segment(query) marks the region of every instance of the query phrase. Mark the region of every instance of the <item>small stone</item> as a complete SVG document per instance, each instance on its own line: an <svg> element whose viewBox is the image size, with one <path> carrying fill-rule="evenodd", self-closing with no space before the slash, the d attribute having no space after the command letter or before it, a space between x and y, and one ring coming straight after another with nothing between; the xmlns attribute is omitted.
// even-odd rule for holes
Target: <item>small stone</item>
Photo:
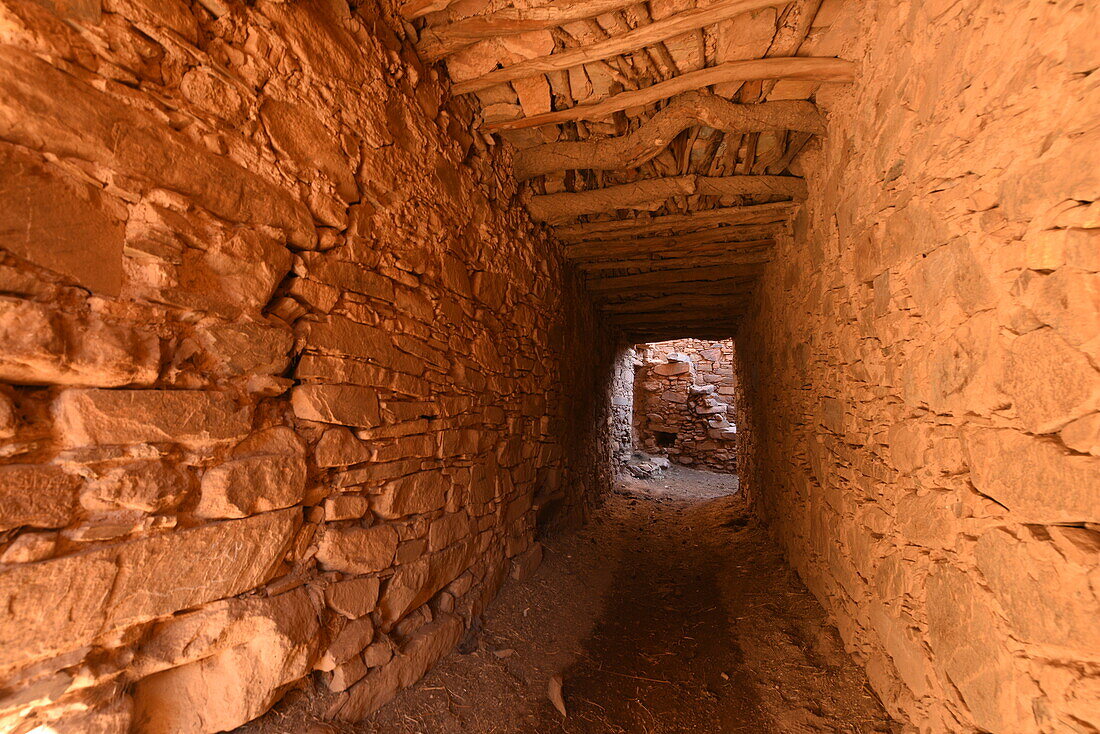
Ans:
<svg viewBox="0 0 1100 734"><path fill-rule="evenodd" d="M325 569L355 574L372 573L388 568L393 562L398 543L397 532L392 526L385 525L369 528L350 527L346 528L328 527L321 538L316 558Z"/></svg>
<svg viewBox="0 0 1100 734"><path fill-rule="evenodd" d="M325 601L333 610L350 619L356 619L370 613L376 607L379 594L380 582L376 577L360 577L334 583L325 588Z"/></svg>
<svg viewBox="0 0 1100 734"><path fill-rule="evenodd" d="M361 518L367 515L370 509L370 501L365 497L353 495L339 495L334 497L326 498L324 505L324 520L330 522Z"/></svg>
<svg viewBox="0 0 1100 734"><path fill-rule="evenodd" d="M328 385L308 384L296 386L292 391L291 400L295 414L299 417L307 420L365 428L370 428L380 424L380 411L376 389L351 385Z"/></svg>
<svg viewBox="0 0 1100 734"><path fill-rule="evenodd" d="M89 483L80 496L80 503L86 509L93 511L135 510L148 513L161 512L176 507L194 486L194 478L186 468L164 461L148 461L128 464L112 468Z"/></svg>
<svg viewBox="0 0 1100 734"><path fill-rule="evenodd" d="M81 479L53 465L9 464L0 466L0 505L3 509L0 519L0 531L23 526L45 528L58 528L67 525L74 516Z"/></svg>
<svg viewBox="0 0 1100 734"><path fill-rule="evenodd" d="M0 556L0 563L10 564L19 563L31 563L44 560L52 556L56 547L58 535L53 533L24 532L16 537Z"/></svg>
<svg viewBox="0 0 1100 734"><path fill-rule="evenodd" d="M315 669L323 671L332 671L339 665L344 663L356 656L372 641L374 633L374 626L369 617L363 617L348 622L336 637L315 665Z"/></svg>
<svg viewBox="0 0 1100 734"><path fill-rule="evenodd" d="M326 430L314 449L314 457L319 467L323 468L347 466L372 460L374 450L366 443L358 439L347 427L336 427Z"/></svg>

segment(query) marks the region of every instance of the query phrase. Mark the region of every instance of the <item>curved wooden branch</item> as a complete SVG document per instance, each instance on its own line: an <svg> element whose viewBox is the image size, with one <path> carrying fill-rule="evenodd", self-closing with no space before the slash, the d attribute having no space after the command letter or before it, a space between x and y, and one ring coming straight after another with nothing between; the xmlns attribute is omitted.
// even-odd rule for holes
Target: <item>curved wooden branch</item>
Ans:
<svg viewBox="0 0 1100 734"><path fill-rule="evenodd" d="M541 74L564 70L584 64L606 59L655 44L685 33L735 17L743 13L783 4L787 0L718 0L708 6L680 13L648 24L598 43L530 59L487 73L482 76L455 84L452 89L453 94L460 95L481 91L495 85Z"/></svg>
<svg viewBox="0 0 1100 734"><path fill-rule="evenodd" d="M666 215L646 219L636 218L568 225L555 228L554 234L566 241L600 240L617 239L671 233L682 234L703 229L710 229L724 225L763 224L785 222L794 211L796 205L788 201L750 206L718 208L686 214Z"/></svg>
<svg viewBox="0 0 1100 734"><path fill-rule="evenodd" d="M511 120L487 123L481 127L484 132L501 132L581 120L600 120L622 110L641 107L676 96L688 91L726 82L768 79L785 79L809 81L847 83L854 81L856 65L851 62L833 57L785 57L735 61L686 73L638 90L623 92L598 102Z"/></svg>
<svg viewBox="0 0 1100 734"><path fill-rule="evenodd" d="M812 103L805 101L780 101L749 105L736 104L721 97L692 90L679 96L630 134L591 142L561 142L539 145L519 151L513 159L517 179L524 180L554 172L576 169L611 170L639 167L661 153L684 130L697 124L726 132L745 133L790 130L823 135L826 129L825 120Z"/></svg>
<svg viewBox="0 0 1100 734"><path fill-rule="evenodd" d="M695 194L720 196L751 195L781 196L793 199L805 198L806 188L804 180L796 177L761 176L702 177L693 175L643 180L626 184L581 192L533 196L526 205L533 220L551 223L562 223L583 215L610 212L620 209L657 208L671 197Z"/></svg>
<svg viewBox="0 0 1100 734"><path fill-rule="evenodd" d="M469 17L451 23L424 28L417 46L418 51L428 62L433 62L482 40L519 34L532 31L552 29L570 22L592 18L638 4L638 0L556 0L545 5L531 8L505 8L489 14Z"/></svg>

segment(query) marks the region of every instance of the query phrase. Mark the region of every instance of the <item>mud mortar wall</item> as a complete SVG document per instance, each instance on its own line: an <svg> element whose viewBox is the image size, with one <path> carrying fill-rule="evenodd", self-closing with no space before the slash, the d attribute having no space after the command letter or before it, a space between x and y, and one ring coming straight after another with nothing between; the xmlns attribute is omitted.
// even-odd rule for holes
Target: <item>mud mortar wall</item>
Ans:
<svg viewBox="0 0 1100 734"><path fill-rule="evenodd" d="M22 731L48 721L59 732L211 732L231 729L263 712L293 683L316 670L331 693L328 715L352 720L378 707L449 650L507 577L534 569L542 553L533 536L536 515L550 524L577 519L610 479L609 406L614 336L603 332L574 275L516 204L507 162L476 137L463 107L444 109L436 74L418 64L396 21L370 3L311 2L45 1L0 1L0 607L0 729Z"/></svg>
<svg viewBox="0 0 1100 734"><path fill-rule="evenodd" d="M774 528L804 580L827 607L888 708L928 732L1086 732L1100 728L1100 586L1100 457L1098 286L1100 263L1100 141L1095 73L1098 44L1086 2L874 2L863 10L856 36L867 43L844 54L863 63L856 87L818 99L829 111L829 134L823 148L803 158L812 193L792 237L781 243L756 294L756 306L738 334L738 351L755 357L742 362L739 427L742 482Z"/></svg>
<svg viewBox="0 0 1100 734"><path fill-rule="evenodd" d="M635 440L639 449L651 454L667 455L670 460L682 465L732 473L736 471L736 427L731 421L734 413L731 403L736 390L734 371L734 348L731 340L715 342L686 338L638 346L639 364L636 371L633 422ZM662 447L657 432L676 436L671 445ZM691 358L689 362L668 362L669 355L678 354Z"/></svg>

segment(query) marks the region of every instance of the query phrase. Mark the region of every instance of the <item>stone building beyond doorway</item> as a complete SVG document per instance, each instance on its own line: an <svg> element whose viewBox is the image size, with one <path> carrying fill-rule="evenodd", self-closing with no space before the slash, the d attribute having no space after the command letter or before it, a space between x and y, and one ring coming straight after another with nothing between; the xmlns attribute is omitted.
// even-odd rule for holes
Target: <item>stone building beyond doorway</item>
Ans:
<svg viewBox="0 0 1100 734"><path fill-rule="evenodd" d="M651 454L666 456L670 461L690 467L732 473L736 471L735 456L736 425L732 422L734 393L736 389L734 370L734 348L732 340L708 341L688 338L636 346L633 423L636 449Z"/></svg>

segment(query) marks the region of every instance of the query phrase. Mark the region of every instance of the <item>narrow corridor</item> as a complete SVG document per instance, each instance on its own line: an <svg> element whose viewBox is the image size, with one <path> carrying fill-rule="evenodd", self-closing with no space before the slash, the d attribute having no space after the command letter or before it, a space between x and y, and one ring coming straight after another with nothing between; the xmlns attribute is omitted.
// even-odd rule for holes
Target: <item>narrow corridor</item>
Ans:
<svg viewBox="0 0 1100 734"><path fill-rule="evenodd" d="M290 731L350 734L441 734L462 732L600 734L703 732L712 733L891 732L893 725L868 687L862 670L847 656L821 608L786 565L764 529L746 511L733 476L674 467L652 480L622 480L586 530L547 540L545 563L529 581L507 586L487 612L482 625L428 675L362 724L321 723L314 714L323 708L321 689L293 694L265 718L241 729L242 734ZM560 675L567 716L562 718L548 697L548 683Z"/></svg>
<svg viewBox="0 0 1100 734"><path fill-rule="evenodd" d="M663 734L667 733L1100 734L1100 34L1100 2L1052 0L0 0L0 734Z"/></svg>

